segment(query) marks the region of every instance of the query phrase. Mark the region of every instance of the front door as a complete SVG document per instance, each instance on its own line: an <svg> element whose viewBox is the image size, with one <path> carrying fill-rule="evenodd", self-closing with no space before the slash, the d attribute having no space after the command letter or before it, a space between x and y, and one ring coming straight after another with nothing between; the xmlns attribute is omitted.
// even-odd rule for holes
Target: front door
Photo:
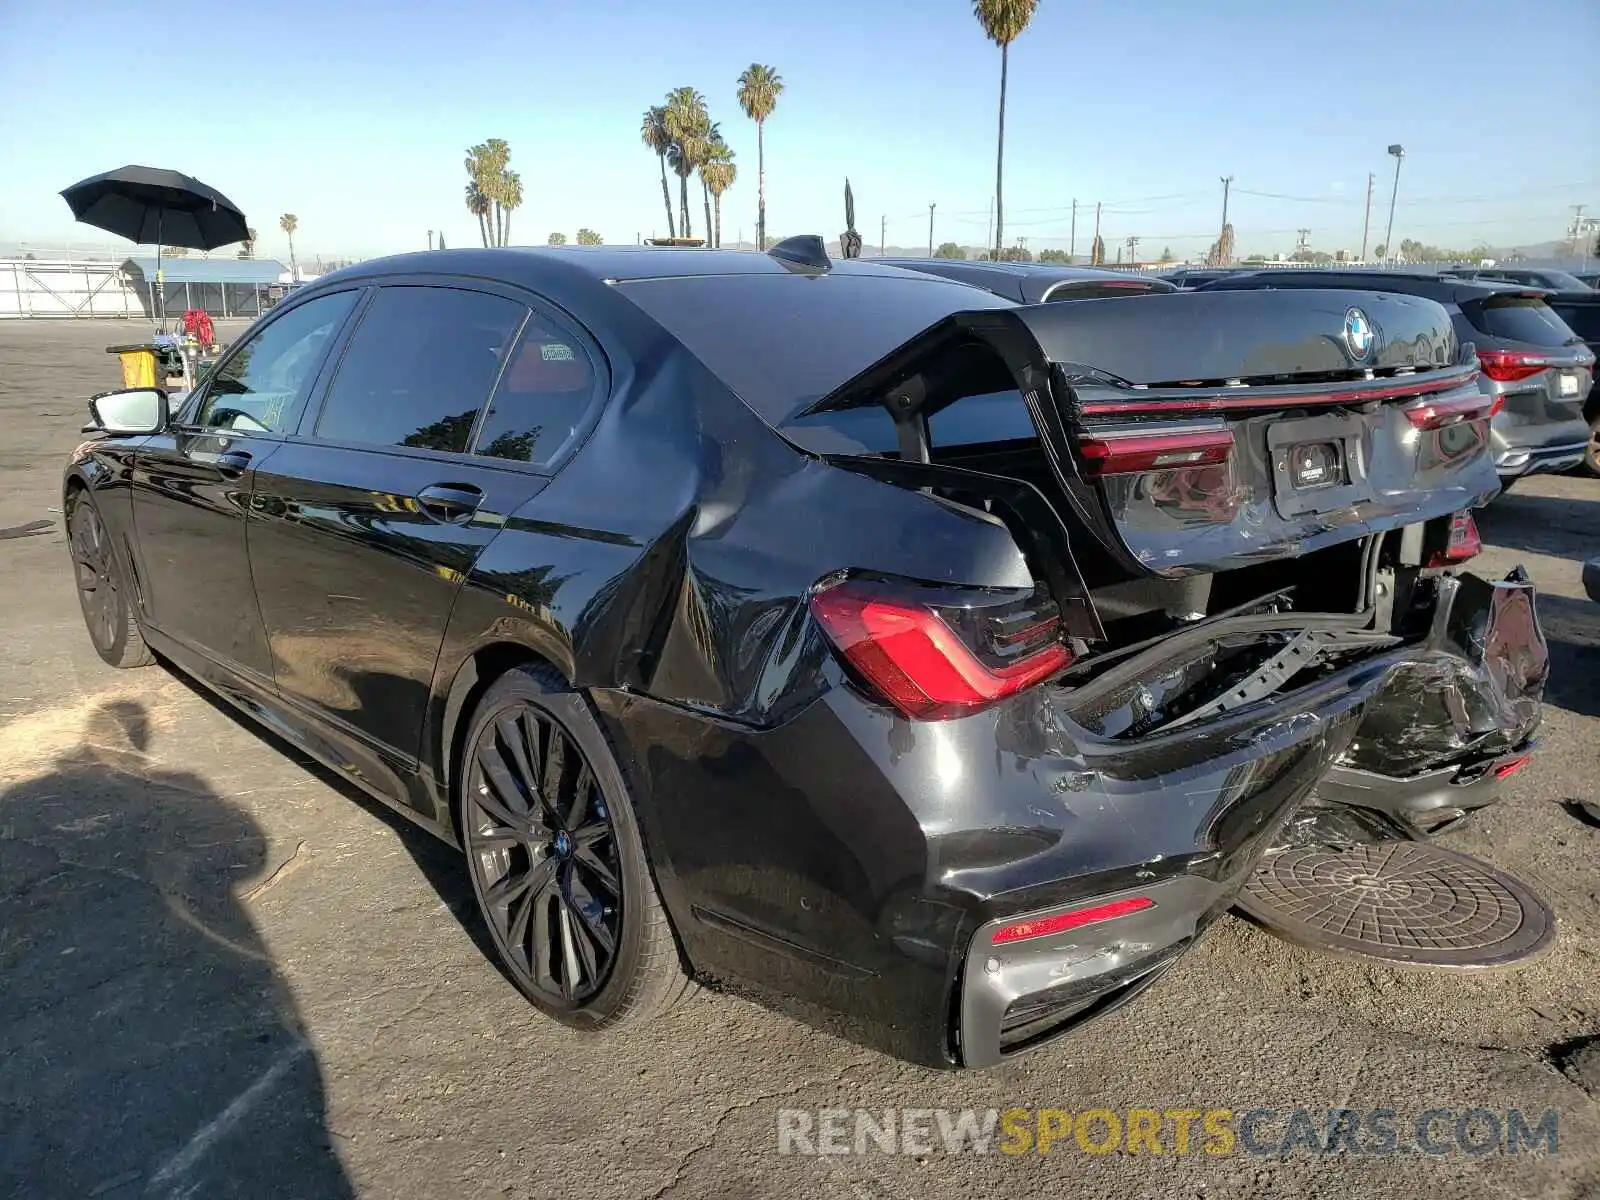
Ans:
<svg viewBox="0 0 1600 1200"><path fill-rule="evenodd" d="M227 684L229 671L270 690L272 667L251 577L246 548L246 518L256 471L281 447L284 431L293 425L324 353L353 309L359 291L331 293L286 310L252 331L218 366L165 431L149 439L134 458L133 515L136 531L139 596L146 622L194 654L192 666L216 683Z"/></svg>
<svg viewBox="0 0 1600 1200"><path fill-rule="evenodd" d="M530 457L525 451L496 457L468 453L488 400L529 316L528 305L508 294L468 287L393 285L377 289L332 374L321 403L257 474L250 533L251 559L280 696L315 721L332 743L320 752L383 793L402 799L417 754L434 668L455 597L479 553L545 481L539 473L505 460Z"/></svg>

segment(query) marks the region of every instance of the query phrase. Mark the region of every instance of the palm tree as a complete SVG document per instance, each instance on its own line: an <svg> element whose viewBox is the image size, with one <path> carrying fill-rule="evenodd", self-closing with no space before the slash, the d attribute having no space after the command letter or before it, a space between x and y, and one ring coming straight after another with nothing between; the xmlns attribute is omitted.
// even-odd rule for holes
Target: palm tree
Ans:
<svg viewBox="0 0 1600 1200"><path fill-rule="evenodd" d="M298 220L296 214L286 213L280 217L280 229L288 236L292 278L298 282L298 270L293 238L298 226Z"/></svg>
<svg viewBox="0 0 1600 1200"><path fill-rule="evenodd" d="M711 191L706 175L706 167L724 153L731 155L731 151L727 148L720 132L720 123L709 122L702 141L702 150L697 165L702 184L705 224L708 245L716 245L712 235Z"/></svg>
<svg viewBox="0 0 1600 1200"><path fill-rule="evenodd" d="M665 103L667 128L672 141L668 154L668 164L679 177L681 232L682 237L693 237L688 207L688 177L693 174L704 155L710 121L703 96L691 87L680 87L669 92Z"/></svg>
<svg viewBox="0 0 1600 1200"><path fill-rule="evenodd" d="M484 199L485 213L483 217L484 245L505 245L505 205L510 147L503 139L492 138L469 149L464 165L475 189ZM475 204L469 189L468 206L471 210Z"/></svg>
<svg viewBox="0 0 1600 1200"><path fill-rule="evenodd" d="M468 182L465 188L465 201L468 208L478 219L481 240L484 246L489 246L489 236L487 220L490 208L488 197L480 190L477 182L473 180Z"/></svg>
<svg viewBox="0 0 1600 1200"><path fill-rule="evenodd" d="M653 106L645 110L641 126L641 141L657 155L660 168L660 178L664 204L668 221L669 236L676 237L676 226L667 179L667 156L672 140L666 122L666 109L662 106Z"/></svg>
<svg viewBox="0 0 1600 1200"><path fill-rule="evenodd" d="M737 173L733 150L718 138L711 146L707 161L700 169L700 174L713 199L714 205L715 222L712 244L720 249L721 243L721 199L724 192L735 183Z"/></svg>
<svg viewBox="0 0 1600 1200"><path fill-rule="evenodd" d="M1002 58L997 147L994 247L996 260L1003 244L1002 189L1006 89L1009 45L1025 30L1037 8L1038 0L973 0L973 10L987 37L1001 48Z"/></svg>
<svg viewBox="0 0 1600 1200"><path fill-rule="evenodd" d="M505 201L506 175L510 154L509 145L502 139L490 138L483 144L486 178L483 189L493 204L494 212L494 245L505 246Z"/></svg>
<svg viewBox="0 0 1600 1200"><path fill-rule="evenodd" d="M518 172L508 171L502 176L501 187L501 201L504 211L501 245L509 245L512 212L523 203L523 188Z"/></svg>
<svg viewBox="0 0 1600 1200"><path fill-rule="evenodd" d="M746 116L756 122L758 131L758 200L757 245L759 250L765 251L764 144L764 121L773 114L779 96L784 88L783 80L771 66L754 63L739 76L738 101Z"/></svg>

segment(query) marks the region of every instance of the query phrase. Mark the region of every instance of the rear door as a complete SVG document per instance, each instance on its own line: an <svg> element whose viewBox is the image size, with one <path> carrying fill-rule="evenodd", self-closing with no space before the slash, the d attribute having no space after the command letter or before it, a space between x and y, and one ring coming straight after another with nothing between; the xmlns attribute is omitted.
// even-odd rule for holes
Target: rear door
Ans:
<svg viewBox="0 0 1600 1200"><path fill-rule="evenodd" d="M477 282L388 285L375 290L341 357L325 371L320 403L309 409L298 431L257 475L249 548L278 687L285 703L319 725L348 769L397 797L407 794L402 778L413 768L433 671L455 596L474 561L507 521L545 482L539 469L571 434L594 389L595 370L582 347L531 310L526 296ZM518 400L530 388L556 393L563 401L528 420Z"/></svg>

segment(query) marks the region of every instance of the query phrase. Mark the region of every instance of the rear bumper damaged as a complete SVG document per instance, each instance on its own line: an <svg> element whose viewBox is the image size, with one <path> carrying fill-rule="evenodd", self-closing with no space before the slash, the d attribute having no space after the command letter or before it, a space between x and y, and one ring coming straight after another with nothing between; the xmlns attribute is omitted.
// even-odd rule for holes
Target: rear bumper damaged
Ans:
<svg viewBox="0 0 1600 1200"><path fill-rule="evenodd" d="M1319 792L1321 801L1357 807L1380 814L1403 832L1415 836L1437 832L1496 799L1502 782L1525 763L1540 721L1542 693L1548 672L1548 649L1537 618L1534 587L1520 570L1493 584L1471 574L1441 581L1431 630L1412 658L1397 667L1372 705L1350 746L1335 762Z"/></svg>
<svg viewBox="0 0 1600 1200"><path fill-rule="evenodd" d="M1229 906L1258 859L1285 838L1332 763L1426 780L1517 749L1533 735L1547 657L1525 581L1442 580L1433 628L1407 641L1360 631L1348 615L1255 613L1196 622L1194 636L1171 635L1093 681L1040 685L966 718L913 722L853 686L831 661L823 697L777 725L755 728L633 693L602 691L595 696L612 736L644 765L639 808L659 887L696 974L895 1055L936 1067L985 1066L1073 1031L1148 987ZM1199 644L1245 653L1229 677L1260 680L1269 691L1231 706L1193 682ZM1305 667L1279 677L1260 668L1309 631L1322 639ZM1075 915L1110 905L1113 916L1081 923Z"/></svg>
<svg viewBox="0 0 1600 1200"><path fill-rule="evenodd" d="M1548 667L1547 648L1536 617L1534 589L1520 570L1494 584L1472 575L1440 579L1432 629L1421 642L1389 649L1301 691L1266 704L1267 723L1249 725L1248 739L1268 752L1237 764L1246 771L1272 760L1270 748L1286 725L1315 720L1326 756L1317 772L1337 764L1318 788L1317 808L1355 805L1413 833L1433 832L1494 799L1501 780L1525 763L1540 716L1540 699ZM1213 791L1209 820L1193 827L1194 848L1178 869L1158 853L1137 868L1134 886L1071 905L1070 913L1104 907L1117 916L1011 945L999 931L1016 928L1017 915L996 919L977 931L964 958L960 996L960 1054L965 1065L983 1065L1045 1042L1125 1002L1159 977L1231 899L1260 852L1328 823L1311 814L1295 819L1308 790L1293 784L1276 798L1282 806L1250 809L1225 787ZM1144 663L1134 693L1159 705L1149 686L1162 674ZM1147 738L1127 744L1140 760L1155 748ZM1027 922L1048 930L1051 912L1026 913ZM1169 817L1176 814L1166 794L1147 796ZM1173 776L1158 781L1164 794L1179 780Z"/></svg>

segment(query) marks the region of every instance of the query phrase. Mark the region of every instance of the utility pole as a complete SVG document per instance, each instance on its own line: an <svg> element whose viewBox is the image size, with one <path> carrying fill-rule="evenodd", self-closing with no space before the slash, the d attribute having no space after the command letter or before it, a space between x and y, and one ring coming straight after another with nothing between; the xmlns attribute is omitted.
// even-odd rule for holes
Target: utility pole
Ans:
<svg viewBox="0 0 1600 1200"><path fill-rule="evenodd" d="M431 252L434 248L434 231L430 229L427 232L428 244L428 248Z"/></svg>
<svg viewBox="0 0 1600 1200"><path fill-rule="evenodd" d="M1234 177L1230 175L1225 177L1219 177L1224 189L1221 224L1219 231L1218 250L1219 265L1227 266L1231 264L1231 246L1227 245L1228 209L1231 187Z"/></svg>
<svg viewBox="0 0 1600 1200"><path fill-rule="evenodd" d="M1075 235L1076 223L1077 201L1074 197L1072 201L1071 224L1071 229L1069 243L1069 251L1068 264L1075 262Z"/></svg>
<svg viewBox="0 0 1600 1200"><path fill-rule="evenodd" d="M1303 254L1308 254L1309 240L1311 230L1308 228L1302 228L1297 230L1296 260L1305 261L1299 257Z"/></svg>
<svg viewBox="0 0 1600 1200"><path fill-rule="evenodd" d="M930 203L929 208L928 254L930 258L934 256L934 212L936 207L936 203Z"/></svg>
<svg viewBox="0 0 1600 1200"><path fill-rule="evenodd" d="M1576 256L1579 252L1579 242L1583 245L1582 255L1587 266L1588 250L1588 244L1583 214L1586 204L1575 204L1573 206L1575 216L1571 227L1570 234L1572 241L1572 253Z"/></svg>
<svg viewBox="0 0 1600 1200"><path fill-rule="evenodd" d="M1387 149L1387 153L1395 158L1396 164L1389 216L1384 246L1385 256L1388 260L1394 260L1396 256L1395 249L1392 244L1392 230L1401 164L1405 153L1402 144L1391 144Z"/></svg>
<svg viewBox="0 0 1600 1200"><path fill-rule="evenodd" d="M1129 236L1126 241L1128 251L1127 260L1127 266L1135 266L1137 261L1136 254L1137 245L1140 239L1136 236Z"/></svg>
<svg viewBox="0 0 1600 1200"><path fill-rule="evenodd" d="M880 257L886 256L886 215L882 215L880 219Z"/></svg>
<svg viewBox="0 0 1600 1200"><path fill-rule="evenodd" d="M1091 261L1094 256L1094 248L1100 246L1101 202L1096 201L1095 213L1094 234L1091 249ZM1105 265L1103 263L1093 265Z"/></svg>
<svg viewBox="0 0 1600 1200"><path fill-rule="evenodd" d="M1364 222L1360 256L1360 261L1364 262L1366 258L1370 221L1370 214L1375 175L1369 172Z"/></svg>

